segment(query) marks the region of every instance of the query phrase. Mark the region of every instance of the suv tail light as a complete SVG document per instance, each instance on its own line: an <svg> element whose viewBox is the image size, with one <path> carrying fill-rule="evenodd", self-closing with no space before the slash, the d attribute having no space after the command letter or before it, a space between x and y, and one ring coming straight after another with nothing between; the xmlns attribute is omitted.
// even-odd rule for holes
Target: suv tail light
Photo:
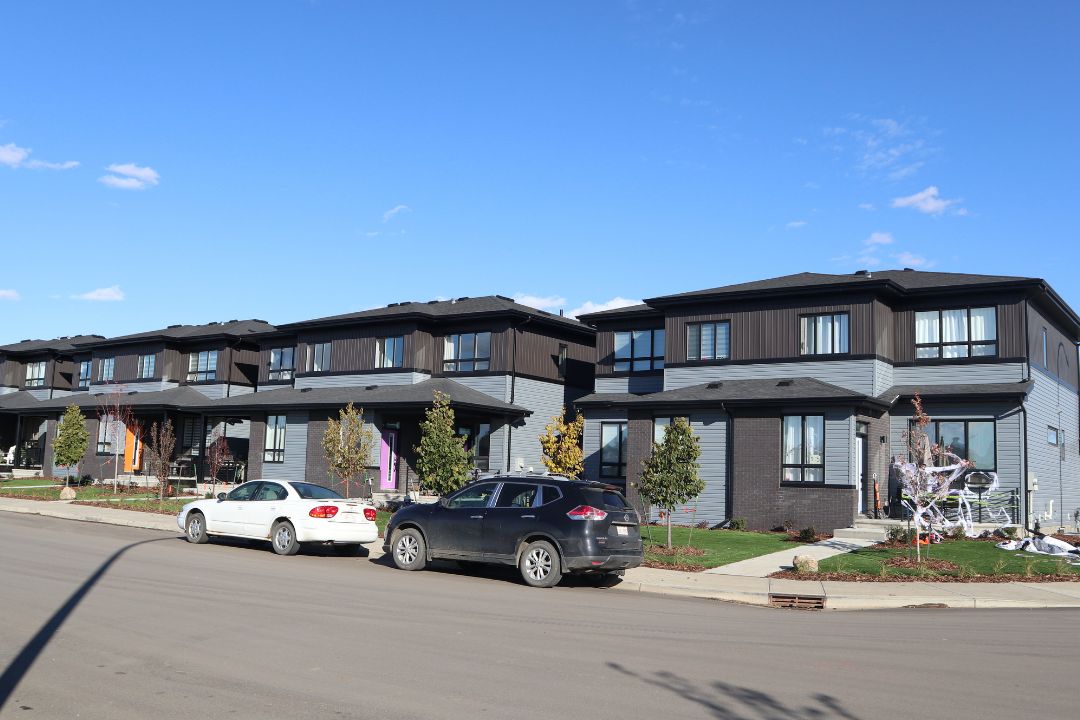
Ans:
<svg viewBox="0 0 1080 720"><path fill-rule="evenodd" d="M334 518L338 512L338 507L333 505L324 505L312 508L309 513L309 516L313 518Z"/></svg>
<svg viewBox="0 0 1080 720"><path fill-rule="evenodd" d="M377 514L375 508L366 507L363 512L366 520L371 521L375 521Z"/></svg>
<svg viewBox="0 0 1080 720"><path fill-rule="evenodd" d="M606 512L597 508L587 505L580 505L566 513L568 517L573 520L602 520L606 518L607 514Z"/></svg>

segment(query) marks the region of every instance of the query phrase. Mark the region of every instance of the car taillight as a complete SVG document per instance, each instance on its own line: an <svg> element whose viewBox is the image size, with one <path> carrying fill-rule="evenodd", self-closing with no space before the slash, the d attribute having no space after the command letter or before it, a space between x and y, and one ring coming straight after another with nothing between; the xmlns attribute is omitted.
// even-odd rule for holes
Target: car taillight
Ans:
<svg viewBox="0 0 1080 720"><path fill-rule="evenodd" d="M568 517L573 520L602 520L606 518L607 514L606 512L597 508L587 505L580 505L566 513Z"/></svg>
<svg viewBox="0 0 1080 720"><path fill-rule="evenodd" d="M324 505L322 506L318 506L314 508L309 512L309 516L315 518L334 518L338 512L338 507L333 505Z"/></svg>
<svg viewBox="0 0 1080 720"><path fill-rule="evenodd" d="M375 509L369 507L364 509L364 516L366 520L371 521L375 521L377 514Z"/></svg>

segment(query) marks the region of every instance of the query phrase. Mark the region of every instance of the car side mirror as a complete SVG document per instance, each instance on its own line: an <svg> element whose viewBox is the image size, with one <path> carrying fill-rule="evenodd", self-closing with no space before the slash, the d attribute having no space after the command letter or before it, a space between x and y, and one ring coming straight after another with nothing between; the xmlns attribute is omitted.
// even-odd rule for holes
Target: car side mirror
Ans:
<svg viewBox="0 0 1080 720"><path fill-rule="evenodd" d="M226 500L227 495L223 492L217 494L217 497L218 501L222 501Z"/></svg>
<svg viewBox="0 0 1080 720"><path fill-rule="evenodd" d="M439 505L445 508L449 506L449 502L448 498L444 497L440 497L438 503L439 501Z"/></svg>

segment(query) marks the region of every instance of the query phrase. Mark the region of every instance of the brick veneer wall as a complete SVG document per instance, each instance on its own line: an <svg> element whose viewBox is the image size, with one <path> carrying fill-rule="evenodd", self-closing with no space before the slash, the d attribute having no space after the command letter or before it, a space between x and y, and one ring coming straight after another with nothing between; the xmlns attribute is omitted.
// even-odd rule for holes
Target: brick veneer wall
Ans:
<svg viewBox="0 0 1080 720"><path fill-rule="evenodd" d="M651 454L654 435L654 421L651 413L647 411L631 411L628 415L628 437L626 483L626 495L628 502L640 513L643 519L647 517L646 509L640 495L637 487L642 475L644 462Z"/></svg>
<svg viewBox="0 0 1080 720"><path fill-rule="evenodd" d="M256 479L261 477L263 469L263 455L265 448L265 415L252 415L250 423L248 462L246 472L246 479Z"/></svg>
<svg viewBox="0 0 1080 720"><path fill-rule="evenodd" d="M779 415L749 415L739 414L733 420L734 455L732 473L732 517L745 518L748 529L765 530L786 526L798 529L811 526L821 531L850 526L857 500L855 487L780 487L781 419Z"/></svg>

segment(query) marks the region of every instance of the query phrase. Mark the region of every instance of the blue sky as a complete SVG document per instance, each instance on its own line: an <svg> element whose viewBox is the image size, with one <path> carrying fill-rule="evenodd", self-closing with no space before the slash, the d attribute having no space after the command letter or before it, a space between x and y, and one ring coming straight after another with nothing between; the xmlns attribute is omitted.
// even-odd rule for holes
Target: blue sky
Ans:
<svg viewBox="0 0 1080 720"><path fill-rule="evenodd" d="M87 332L115 335L173 324L251 317L286 322L403 301L495 293L525 297L549 310L574 309L803 271L849 272L862 268L904 267L1044 277L1079 309L1076 181L1080 3L694 3L690 2L406 3L280 0L273 2L23 2L4 6L0 64L0 342Z"/></svg>

